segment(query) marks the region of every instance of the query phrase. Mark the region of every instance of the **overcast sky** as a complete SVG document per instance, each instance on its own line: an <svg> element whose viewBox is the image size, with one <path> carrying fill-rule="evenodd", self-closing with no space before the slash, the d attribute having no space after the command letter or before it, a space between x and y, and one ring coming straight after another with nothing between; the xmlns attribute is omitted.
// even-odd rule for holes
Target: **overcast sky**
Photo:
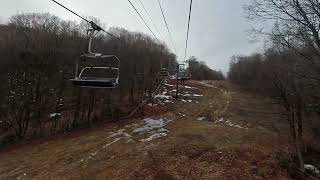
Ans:
<svg viewBox="0 0 320 180"><path fill-rule="evenodd" d="M248 0L193 0L193 7L189 43L188 56L195 56L204 61L212 68L217 70L221 70L225 73L227 72L231 55L246 54L250 54L260 50L262 46L260 42L253 44L249 42L249 38L247 32L250 28L249 22L244 17L245 15L241 6ZM127 0L57 0L82 15L87 16L94 16L99 18L105 24L107 28L111 26L117 26L125 28L131 31L138 31L150 34L150 33ZM178 60L183 60L184 52L186 34L189 4L189 0L161 0L162 5L173 37L173 40L177 49ZM67 20L79 21L79 18L56 5L50 0L0 0L1 4L0 9L0 21L5 22L11 15L24 12L48 12ZM144 4L160 32L162 36L159 35L152 24L149 20L138 0L131 0L149 24L158 37L164 40L173 52L173 47L171 43L156 0L141 0Z"/></svg>

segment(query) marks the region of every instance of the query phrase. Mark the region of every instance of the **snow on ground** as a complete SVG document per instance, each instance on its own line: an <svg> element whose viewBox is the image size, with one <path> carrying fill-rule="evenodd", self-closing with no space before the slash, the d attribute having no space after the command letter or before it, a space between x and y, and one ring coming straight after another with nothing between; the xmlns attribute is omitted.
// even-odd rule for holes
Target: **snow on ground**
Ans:
<svg viewBox="0 0 320 180"><path fill-rule="evenodd" d="M151 141L155 139L156 139L167 136L167 134L165 133L157 133L155 134L154 134L145 139L141 139L140 141L142 142L146 142Z"/></svg>
<svg viewBox="0 0 320 180"><path fill-rule="evenodd" d="M115 138L112 142L107 144L102 147L104 149L113 144L119 141L120 140L122 139L120 138Z"/></svg>
<svg viewBox="0 0 320 180"><path fill-rule="evenodd" d="M314 173L318 175L319 174L320 176L320 170L314 166L309 164L305 164L304 167L305 169L313 172Z"/></svg>
<svg viewBox="0 0 320 180"><path fill-rule="evenodd" d="M143 126L138 128L134 130L133 129L133 133L142 133L150 131L155 129L159 129L165 127L165 122L162 118L160 119L155 119L147 118L143 120L144 122Z"/></svg>
<svg viewBox="0 0 320 180"><path fill-rule="evenodd" d="M25 176L27 176L27 173L24 173L23 175L16 177L16 180L20 180L24 179Z"/></svg>
<svg viewBox="0 0 320 180"><path fill-rule="evenodd" d="M202 121L206 119L206 117L198 117L197 119L198 121Z"/></svg>
<svg viewBox="0 0 320 180"><path fill-rule="evenodd" d="M172 99L172 96L166 95L160 94L162 95L155 95L155 98L158 99L162 99L163 100L164 99L169 100L167 99Z"/></svg>
<svg viewBox="0 0 320 180"><path fill-rule="evenodd" d="M185 86L181 86L184 88L189 89L198 89L195 87Z"/></svg>
<svg viewBox="0 0 320 180"><path fill-rule="evenodd" d="M190 97L191 95L187 93L188 94L180 94L179 92L179 95L186 97Z"/></svg>
<svg viewBox="0 0 320 180"><path fill-rule="evenodd" d="M130 128L131 127L138 126L138 124L132 124L130 125L126 125L125 128Z"/></svg>
<svg viewBox="0 0 320 180"><path fill-rule="evenodd" d="M158 105L159 104L151 103L146 104L151 107L154 107ZM169 100L164 100L167 101Z"/></svg>
<svg viewBox="0 0 320 180"><path fill-rule="evenodd" d="M193 100L189 100L181 99L181 102L187 103L191 103L192 101Z"/></svg>
<svg viewBox="0 0 320 180"><path fill-rule="evenodd" d="M194 94L192 95L195 97L202 97L204 95Z"/></svg>
<svg viewBox="0 0 320 180"><path fill-rule="evenodd" d="M63 114L60 113L53 113L49 115L51 117L49 118L59 117Z"/></svg>
<svg viewBox="0 0 320 180"><path fill-rule="evenodd" d="M230 120L225 120L224 118L220 118L220 119L215 121L215 123L224 123L228 126L236 128L245 129L249 129L247 127L243 127L239 125L235 124Z"/></svg>
<svg viewBox="0 0 320 180"><path fill-rule="evenodd" d="M207 81L201 81L200 84L204 86L214 88L219 89L219 88L211 84Z"/></svg>
<svg viewBox="0 0 320 180"><path fill-rule="evenodd" d="M137 128L132 131L134 133L145 134L149 134L149 137L144 139L139 140L142 142L148 142L162 137L167 136L167 132L169 132L168 130L164 128L167 124L167 123L171 122L170 120L166 120L162 118L158 119L147 118L143 120L143 123L141 127Z"/></svg>
<svg viewBox="0 0 320 180"><path fill-rule="evenodd" d="M175 102L168 100L163 101L166 103L173 103Z"/></svg>
<svg viewBox="0 0 320 180"><path fill-rule="evenodd" d="M92 159L98 154L102 152L107 148L123 139L126 143L134 142L134 140L131 134L127 133L128 132L128 128L135 127L140 125L140 127L136 128L131 132L134 133L145 134L148 136L145 138L139 140L142 142L149 142L155 139L156 139L167 136L167 133L170 131L164 128L168 123L172 121L173 120L167 120L162 118L156 119L147 118L142 120L142 123L136 124L126 125L124 129L120 129L115 132L109 132L110 136L107 136L108 143L97 149L94 149L89 153L84 158L80 159L80 163L85 163ZM111 143L110 141L111 138Z"/></svg>
<svg viewBox="0 0 320 180"><path fill-rule="evenodd" d="M129 134L125 132L124 133L125 129L121 129L116 132L117 133L110 132L111 135L107 137L110 138L115 138L120 140L121 139L127 140L127 142L131 142L132 140L132 136Z"/></svg>
<svg viewBox="0 0 320 180"><path fill-rule="evenodd" d="M192 95L187 92L186 93L186 94L179 93L178 95L180 96L187 97L192 97L190 96L197 97L203 97L203 95L195 94Z"/></svg>
<svg viewBox="0 0 320 180"><path fill-rule="evenodd" d="M163 85L170 87L174 87L176 85L172 85L170 84L166 83Z"/></svg>

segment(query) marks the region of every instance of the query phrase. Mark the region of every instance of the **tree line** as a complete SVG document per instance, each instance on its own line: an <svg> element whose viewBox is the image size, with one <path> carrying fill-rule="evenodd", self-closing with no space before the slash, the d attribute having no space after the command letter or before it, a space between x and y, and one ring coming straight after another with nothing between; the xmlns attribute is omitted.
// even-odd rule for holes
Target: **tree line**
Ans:
<svg viewBox="0 0 320 180"><path fill-rule="evenodd" d="M187 69L191 76L191 79L196 80L223 80L225 79L223 74L221 71L217 71L212 69L203 61L199 61L196 57L193 56L188 59L188 69Z"/></svg>
<svg viewBox="0 0 320 180"><path fill-rule="evenodd" d="M30 14L19 14L12 16L7 24L0 25L0 78L1 82L0 91L0 138L7 136L13 139L40 136L68 131L76 127L91 125L98 121L107 120L117 120L131 111L146 96L153 91L157 82L157 74L162 64L168 67L175 67L176 57L167 47L164 43L154 39L145 34L137 32L130 32L124 29L113 27L108 30L113 36L101 33L94 37L92 50L96 52L115 55L121 60L120 77L120 85L115 89L110 90L100 89L89 89L73 87L68 80L74 77L75 64L81 54L87 53L88 37L87 31L90 26L84 22L78 23L71 21L66 21L50 14L28 13ZM98 23L98 19L90 18Z"/></svg>
<svg viewBox="0 0 320 180"><path fill-rule="evenodd" d="M319 131L320 123L319 121L320 109L320 37L319 32L320 28L319 24L320 20L320 2L312 0L294 0L290 1L276 0L251 0L245 7L249 19L257 25L252 31L253 35L263 36L267 41L266 47L264 52L246 56L235 56L231 59L228 77L231 81L240 85L250 90L268 95L274 98L282 107L283 114L288 123L295 152L295 159L300 170L304 173L304 160L303 156L305 147L304 137L306 125L312 128L315 139L319 139L320 135ZM305 121L311 117L316 117L315 121ZM270 30L270 24L274 24Z"/></svg>

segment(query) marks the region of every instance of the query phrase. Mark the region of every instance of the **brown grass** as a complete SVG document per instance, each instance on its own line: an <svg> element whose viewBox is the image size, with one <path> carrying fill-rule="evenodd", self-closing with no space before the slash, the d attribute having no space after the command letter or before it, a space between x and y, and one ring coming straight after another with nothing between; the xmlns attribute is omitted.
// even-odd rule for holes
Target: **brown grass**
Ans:
<svg viewBox="0 0 320 180"><path fill-rule="evenodd" d="M155 116L173 120L166 128L170 131L167 137L145 143L138 141L148 135L132 134L133 126L125 126L141 123L141 119L133 119L119 124L115 123L69 138L61 138L50 141L42 142L33 146L23 146L13 151L4 152L0 154L0 179L4 179L20 177L27 179L170 179L290 179L285 170L280 167L276 155L279 150L287 148L286 137L278 134L270 124L277 121L270 116L262 114L254 117L251 113L244 113L240 110L251 108L250 110L261 111L256 104L264 104L264 100L259 102L259 99L241 92L231 93L224 93L239 90L224 82L214 82L217 88L205 87L194 82L188 85L196 86L198 89L192 92L206 96L194 99L200 102L186 103L178 102L166 109L148 109L146 115L151 116L153 111L162 111ZM111 132L116 132L121 129L132 135L133 142L127 142L123 139L116 142L106 148L101 148L115 139L108 138ZM223 123L214 123L221 117L227 118L238 124L250 128L244 129L230 127ZM197 117L206 117L206 121L198 121ZM265 105L265 109L271 112L271 106ZM282 124L276 126L281 130ZM184 90L190 92L191 90Z"/></svg>

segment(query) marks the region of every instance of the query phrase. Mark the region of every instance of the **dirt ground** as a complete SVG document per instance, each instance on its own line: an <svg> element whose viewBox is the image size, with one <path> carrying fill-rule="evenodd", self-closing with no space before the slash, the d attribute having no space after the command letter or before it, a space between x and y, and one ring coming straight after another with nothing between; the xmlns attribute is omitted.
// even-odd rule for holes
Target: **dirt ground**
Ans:
<svg viewBox="0 0 320 180"><path fill-rule="evenodd" d="M180 87L180 100L176 101L171 97L175 94L173 84L165 84L160 94L144 108L145 117L138 119L132 119L117 123L108 124L78 135L35 143L6 151L0 153L0 179L150 179L291 179L286 170L280 167L277 153L289 148L287 137L283 132L287 129L286 124L281 122L277 113L277 109L270 99L247 93L225 82L217 82L213 81L203 82L192 81Z"/></svg>

